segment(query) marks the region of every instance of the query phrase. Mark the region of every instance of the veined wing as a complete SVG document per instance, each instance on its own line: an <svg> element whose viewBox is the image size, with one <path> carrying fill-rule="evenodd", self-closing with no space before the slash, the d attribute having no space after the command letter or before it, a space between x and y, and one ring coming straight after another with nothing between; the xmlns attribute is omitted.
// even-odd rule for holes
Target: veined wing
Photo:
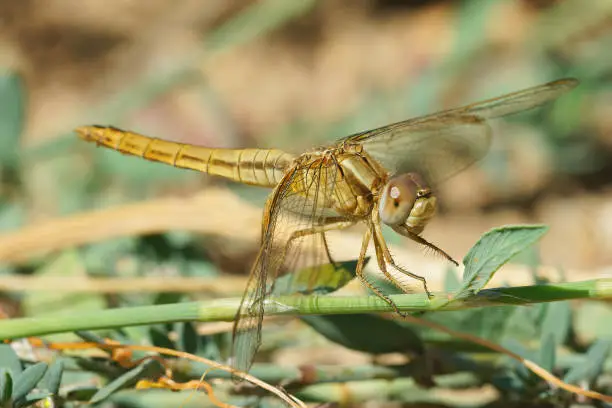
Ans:
<svg viewBox="0 0 612 408"><path fill-rule="evenodd" d="M298 268L310 267L309 282L316 282L322 266L330 262L325 251L325 238L322 233L310 234L290 241L291 234L297 231L303 231L318 226L325 225L330 219L328 206L336 187L337 167L333 162L318 160L308 167L295 166L289 169L268 200L264 210L261 247L251 272L247 286L234 322L232 347L233 367L241 371L248 371L261 341L261 330L266 300L272 291L277 295L294 293L304 286L304 282L294 282L290 280L280 288L274 288L274 282L280 275L294 271Z"/></svg>
<svg viewBox="0 0 612 408"><path fill-rule="evenodd" d="M352 144L361 144L366 152L388 169L392 174L410 171L418 171L432 183L438 183L466 168L483 157L489 149L491 138L491 130L486 120L512 114L538 107L557 98L577 86L579 81L572 79L563 79L472 104L412 119L346 137L343 141Z"/></svg>

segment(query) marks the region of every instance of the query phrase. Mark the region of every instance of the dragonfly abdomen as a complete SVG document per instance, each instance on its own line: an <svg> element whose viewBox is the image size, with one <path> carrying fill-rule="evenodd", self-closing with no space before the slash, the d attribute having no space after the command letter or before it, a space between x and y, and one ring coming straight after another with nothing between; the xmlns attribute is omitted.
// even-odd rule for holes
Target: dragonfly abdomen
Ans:
<svg viewBox="0 0 612 408"><path fill-rule="evenodd" d="M232 149L210 148L167 141L109 127L91 126L84 126L75 130L81 138L118 151L124 154L142 157L148 160L165 163L177 167L190 169L213 175L225 177L238 182L267 187L274 187L280 182L285 170L293 160L293 156L278 149Z"/></svg>

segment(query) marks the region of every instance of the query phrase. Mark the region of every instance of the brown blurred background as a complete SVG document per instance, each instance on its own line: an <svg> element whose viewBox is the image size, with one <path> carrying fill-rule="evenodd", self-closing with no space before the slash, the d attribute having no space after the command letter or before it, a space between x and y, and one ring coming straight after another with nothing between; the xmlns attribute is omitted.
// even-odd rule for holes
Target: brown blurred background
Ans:
<svg viewBox="0 0 612 408"><path fill-rule="evenodd" d="M256 247L258 216L267 191L233 185L218 179L126 157L77 141L70 129L83 124L112 125L161 138L216 147L275 147L298 152L355 132L569 76L580 78L581 86L551 106L494 123L495 142L487 159L438 188L442 211L423 235L459 259L489 228L510 223L546 223L551 229L541 243L541 263L565 269L568 280L605 275L612 259L612 3L605 0L580 0L498 1L357 0L245 1L211 0L159 1L1 0L0 5L0 67L21 76L26 96L25 127L19 138L19 165L4 174L2 227L9 234L24 225L38 225L95 208L105 208L160 196L190 198L195 193L217 195L204 200L192 223L215 223L204 234L203 246L212 263L226 272L247 272ZM442 267L440 261L426 256L410 243L396 238L393 247L407 251L401 261L412 269ZM336 251L346 258L357 256L360 231L348 232ZM233 199L241 203L234 214L223 203ZM247 238L239 245L235 240L243 229ZM126 224L128 220L108 220L108 224Z"/></svg>

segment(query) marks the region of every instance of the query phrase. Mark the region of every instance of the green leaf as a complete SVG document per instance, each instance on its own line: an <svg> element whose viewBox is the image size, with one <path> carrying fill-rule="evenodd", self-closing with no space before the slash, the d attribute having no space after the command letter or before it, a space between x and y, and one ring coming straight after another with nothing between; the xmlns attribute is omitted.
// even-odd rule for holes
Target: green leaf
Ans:
<svg viewBox="0 0 612 408"><path fill-rule="evenodd" d="M430 313L425 315L424 319L440 324L454 330L472 334L494 342L499 342L502 338L512 317L516 311L516 307L511 307L502 306L498 307L490 307L467 310L452 311L441 313ZM418 328L417 331L422 334L422 338L447 339L448 335L439 333L438 331L427 328Z"/></svg>
<svg viewBox="0 0 612 408"><path fill-rule="evenodd" d="M17 378L23 371L21 363L17 355L10 344L0 344L0 367L2 367L9 370L13 378Z"/></svg>
<svg viewBox="0 0 612 408"><path fill-rule="evenodd" d="M548 371L552 371L554 369L556 360L556 349L557 343L553 333L549 333L543 337L544 341L542 341L540 348L540 355L539 362L541 367Z"/></svg>
<svg viewBox="0 0 612 408"><path fill-rule="evenodd" d="M601 324L601 322L612 322L612 305L604 302L585 302L578 305L575 311L574 327L573 328L580 336L582 340L590 343L599 338L612 338L612 324Z"/></svg>
<svg viewBox="0 0 612 408"><path fill-rule="evenodd" d="M190 322L180 322L175 325L176 330L179 334L178 345L180 350L193 354L197 354L199 342L199 337L195 329L194 325Z"/></svg>
<svg viewBox="0 0 612 408"><path fill-rule="evenodd" d="M21 78L17 73L4 73L0 78L0 164L7 164L11 165L15 163L18 157L19 145L19 140L23 131L24 121L25 93Z"/></svg>
<svg viewBox="0 0 612 408"><path fill-rule="evenodd" d="M59 390L64 369L64 364L62 360L56 359L50 367L45 376L44 381L46 389L53 395L58 395Z"/></svg>
<svg viewBox="0 0 612 408"><path fill-rule="evenodd" d="M339 262L336 266L329 264L313 267L304 268L293 273L287 274L277 279L274 284L272 293L276 295L294 293L309 294L326 294L335 291L349 283L355 276L355 270L357 265L357 261L346 261L344 262ZM366 265L370 258L365 258Z"/></svg>
<svg viewBox="0 0 612 408"><path fill-rule="evenodd" d="M175 349L177 347L174 343L169 337L167 333L158 326L152 326L149 330L150 339L153 345L157 347L167 348L171 349Z"/></svg>
<svg viewBox="0 0 612 408"><path fill-rule="evenodd" d="M301 316L302 320L329 340L348 348L373 354L378 354L396 352L410 352L421 355L424 351L424 346L420 338L412 328L392 320L385 319L377 315L365 314L347 315Z"/></svg>
<svg viewBox="0 0 612 408"><path fill-rule="evenodd" d="M13 382L10 371L5 368L0 368L0 403L3 407L11 399L12 395Z"/></svg>
<svg viewBox="0 0 612 408"><path fill-rule="evenodd" d="M488 283L498 269L516 255L532 245L544 235L548 227L541 225L517 225L496 228L484 234L480 239L470 250L463 260L465 267L462 285L455 296L455 299L461 299L478 292Z"/></svg>
<svg viewBox="0 0 612 408"><path fill-rule="evenodd" d="M40 391L42 392L34 392L29 394L18 404L17 405L26 407L27 406L32 406L36 403L44 399L51 398L52 396L49 392L45 391Z"/></svg>
<svg viewBox="0 0 612 408"><path fill-rule="evenodd" d="M74 388L67 391L65 397L67 401L79 401L86 402L90 400L99 390L94 386L88 385L83 386L78 386Z"/></svg>
<svg viewBox="0 0 612 408"><path fill-rule="evenodd" d="M564 381L570 383L576 383L580 381L585 381L592 383L602 373L604 364L607 356L610 350L611 342L609 339L599 339L589 349L586 354L586 362L571 368L564 378Z"/></svg>
<svg viewBox="0 0 612 408"><path fill-rule="evenodd" d="M163 373L164 369L158 361L154 360L147 360L128 371L97 391L91 399L89 404L94 404L102 401L114 393L120 390L131 386L137 383L140 379L149 378L154 378Z"/></svg>
<svg viewBox="0 0 612 408"><path fill-rule="evenodd" d="M519 306L513 307L514 313L507 319L502 335L501 339L508 340L513 340L521 342L527 342L531 341L535 338L539 338L541 334L542 320L542 314L540 311L543 305L539 304L534 306L524 307Z"/></svg>
<svg viewBox="0 0 612 408"><path fill-rule="evenodd" d="M572 320L572 313L570 304L566 301L562 302L554 302L545 305L546 311L544 317L542 328L542 339L546 339L548 336L552 336L556 345L564 344L569 334Z"/></svg>
<svg viewBox="0 0 612 408"><path fill-rule="evenodd" d="M48 369L48 365L43 362L39 362L25 369L14 381L13 398L16 401L20 400L26 396L31 390L35 388L38 383L43 377Z"/></svg>
<svg viewBox="0 0 612 408"><path fill-rule="evenodd" d="M446 273L444 283L444 290L449 293L457 290L461 286L461 282L455 268L448 267Z"/></svg>
<svg viewBox="0 0 612 408"><path fill-rule="evenodd" d="M79 330L73 333L84 341L89 342L103 344L105 343L105 339L97 334L93 332L89 331Z"/></svg>

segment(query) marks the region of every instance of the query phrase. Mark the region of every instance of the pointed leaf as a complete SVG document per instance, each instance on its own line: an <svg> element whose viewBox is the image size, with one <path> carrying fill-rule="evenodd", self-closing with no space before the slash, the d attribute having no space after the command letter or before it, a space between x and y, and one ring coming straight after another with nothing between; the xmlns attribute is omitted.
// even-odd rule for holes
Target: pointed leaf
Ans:
<svg viewBox="0 0 612 408"><path fill-rule="evenodd" d="M533 244L545 234L549 227L541 225L516 225L496 228L484 234L480 239L470 250L463 260L465 267L462 285L455 298L460 299L479 292L489 281L500 267L513 257Z"/></svg>
<svg viewBox="0 0 612 408"><path fill-rule="evenodd" d="M25 397L31 390L35 388L38 383L43 377L48 369L48 365L42 361L29 367L23 371L21 375L14 380L13 399L16 401Z"/></svg>
<svg viewBox="0 0 612 408"><path fill-rule="evenodd" d="M168 334L159 327L155 326L151 326L149 330L150 339L153 345L157 347L161 347L166 348L173 349L177 348L173 341L169 338Z"/></svg>
<svg viewBox="0 0 612 408"><path fill-rule="evenodd" d="M607 339L599 339L589 349L586 354L586 361L583 363L572 368L564 377L564 381L570 383L576 383L580 381L586 381L591 383L601 374L607 356L610 350L611 341Z"/></svg>
<svg viewBox="0 0 612 408"><path fill-rule="evenodd" d="M12 397L12 393L13 383L10 371L4 368L0 368L0 402L1 406L5 406L5 403L9 401Z"/></svg>
<svg viewBox="0 0 612 408"><path fill-rule="evenodd" d="M566 301L561 302L554 302L545 305L546 309L542 327L542 339L546 339L549 335L553 336L554 343L558 345L564 344L569 334L572 320L572 313L570 304Z"/></svg>
<svg viewBox="0 0 612 408"><path fill-rule="evenodd" d="M195 329L194 325L190 322L180 322L175 325L177 331L179 335L178 342L179 349L188 353L195 354L197 353L199 342L199 337Z"/></svg>
<svg viewBox="0 0 612 408"><path fill-rule="evenodd" d="M78 386L72 389L69 389L66 393L65 399L68 401L77 401L88 402L95 394L95 393L99 391L95 386L89 385L82 386Z"/></svg>
<svg viewBox="0 0 612 408"><path fill-rule="evenodd" d="M117 378L96 392L89 402L93 404L100 402L121 389L129 387L137 383L138 380L146 378L153 378L163 373L164 369L158 361L154 360L147 360Z"/></svg>
<svg viewBox="0 0 612 408"><path fill-rule="evenodd" d="M544 338L540 346L540 355L539 362L541 367L548 371L552 371L555 367L556 361L556 349L557 343L553 333L548 333Z"/></svg>
<svg viewBox="0 0 612 408"><path fill-rule="evenodd" d="M274 294L287 294L291 293L312 294L326 294L339 289L351 281L355 276L355 270L357 265L357 261L340 262L335 266L332 264L326 264L321 266L304 268L293 273L287 274L277 279L274 284L273 291ZM317 279L313 280L315 273ZM369 258L365 261L368 262Z"/></svg>
<svg viewBox="0 0 612 408"><path fill-rule="evenodd" d="M453 268L448 267L445 275L444 286L444 290L449 293L457 290L461 285L461 280L460 280L456 270L453 266Z"/></svg>
<svg viewBox="0 0 612 408"><path fill-rule="evenodd" d="M421 355L424 351L424 346L420 337L409 327L402 325L395 321L386 319L376 315L366 314L355 314L349 315L301 316L302 320L329 340L351 349L376 354L395 352L410 352Z"/></svg>
<svg viewBox="0 0 612 408"><path fill-rule="evenodd" d="M90 331L76 331L73 333L86 342L97 343L103 344L105 343L105 339L97 334Z"/></svg>
<svg viewBox="0 0 612 408"><path fill-rule="evenodd" d="M13 379L17 378L23 371L21 363L17 355L10 344L0 344L0 367L8 369L11 374Z"/></svg>
<svg viewBox="0 0 612 408"><path fill-rule="evenodd" d="M64 364L62 360L56 359L50 367L45 376L44 380L45 386L49 392L55 395L58 394L64 369Z"/></svg>
<svg viewBox="0 0 612 408"><path fill-rule="evenodd" d="M42 391L38 392L34 392L27 395L23 400L22 406L32 406L36 403L42 400L47 399L52 397L52 394L47 391Z"/></svg>

